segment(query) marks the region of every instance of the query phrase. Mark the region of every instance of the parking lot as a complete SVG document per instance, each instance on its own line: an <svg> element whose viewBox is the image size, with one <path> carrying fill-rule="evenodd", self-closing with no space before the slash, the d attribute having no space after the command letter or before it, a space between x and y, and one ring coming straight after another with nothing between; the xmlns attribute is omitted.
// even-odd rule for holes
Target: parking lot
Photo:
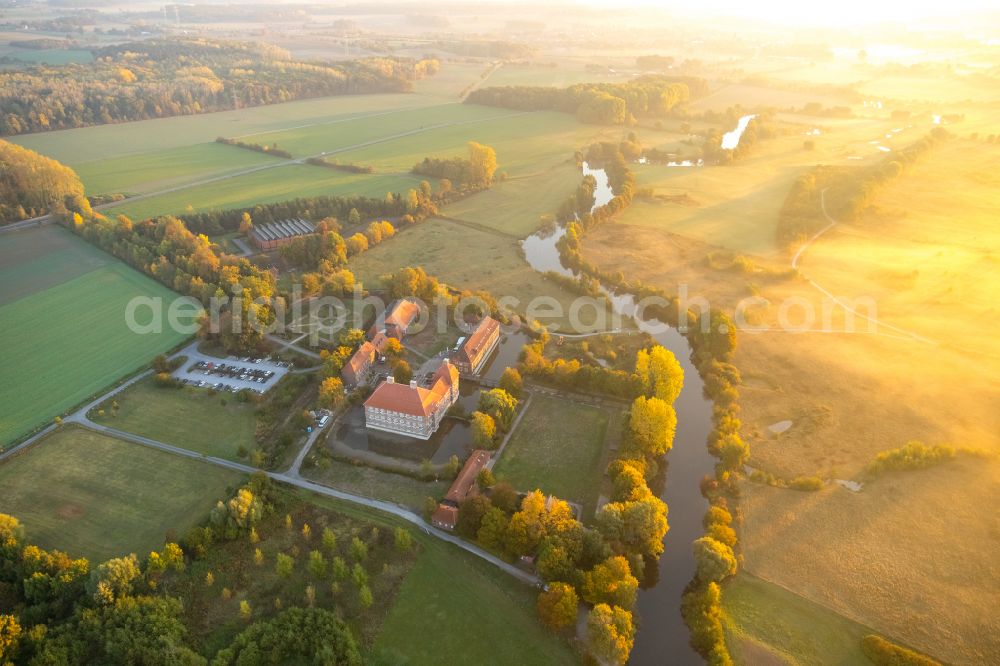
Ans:
<svg viewBox="0 0 1000 666"><path fill-rule="evenodd" d="M221 391L237 392L246 389L262 394L274 386L289 369L289 364L261 358L231 356L225 359L209 356L189 350L187 354L188 358L182 366L173 373L173 377L185 384L196 387L211 388Z"/></svg>

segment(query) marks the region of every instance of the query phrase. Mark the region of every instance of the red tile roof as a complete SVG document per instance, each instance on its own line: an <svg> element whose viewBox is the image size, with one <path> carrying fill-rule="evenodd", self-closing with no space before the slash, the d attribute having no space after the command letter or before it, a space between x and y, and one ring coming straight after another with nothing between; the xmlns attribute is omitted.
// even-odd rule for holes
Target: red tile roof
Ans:
<svg viewBox="0 0 1000 666"><path fill-rule="evenodd" d="M459 382L459 371L445 359L435 373L430 389L387 381L380 384L369 398L365 401L364 406L417 416L429 416L436 411L439 404Z"/></svg>
<svg viewBox="0 0 1000 666"><path fill-rule="evenodd" d="M378 319L369 331L369 337L374 338L382 330L386 335L400 339L404 337L408 328L420 313L420 308L417 303L408 299L401 299L395 303L391 309L385 313L384 322L380 323Z"/></svg>
<svg viewBox="0 0 1000 666"><path fill-rule="evenodd" d="M374 361L376 352L376 348L371 342L365 341L362 344L345 364L343 370L348 372L356 380L365 367Z"/></svg>
<svg viewBox="0 0 1000 666"><path fill-rule="evenodd" d="M445 499L459 503L467 497L475 484L479 472L489 462L491 454L486 450L473 450L460 472L446 494Z"/></svg>
<svg viewBox="0 0 1000 666"><path fill-rule="evenodd" d="M476 329L463 344L458 353L458 355L471 365L475 365L475 361L486 345L488 340L499 327L499 322L491 317L487 316L480 321Z"/></svg>

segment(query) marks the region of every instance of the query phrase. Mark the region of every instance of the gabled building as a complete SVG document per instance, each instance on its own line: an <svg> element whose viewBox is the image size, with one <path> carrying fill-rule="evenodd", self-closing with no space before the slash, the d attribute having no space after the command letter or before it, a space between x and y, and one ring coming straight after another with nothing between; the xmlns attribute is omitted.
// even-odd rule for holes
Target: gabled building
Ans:
<svg viewBox="0 0 1000 666"><path fill-rule="evenodd" d="M410 326L420 314L420 306L415 302L408 299L399 299L383 315L378 317L368 333L369 339L373 338L381 331L387 336L402 341L405 337Z"/></svg>
<svg viewBox="0 0 1000 666"><path fill-rule="evenodd" d="M379 355L375 345L371 342L365 340L341 369L341 376L345 386L357 386L363 383L367 382L372 368L375 364Z"/></svg>
<svg viewBox="0 0 1000 666"><path fill-rule="evenodd" d="M487 315L478 324L470 335L460 340L456 350L451 354L452 361L462 374L475 374L480 371L492 353L498 346L500 338L500 323Z"/></svg>
<svg viewBox="0 0 1000 666"><path fill-rule="evenodd" d="M491 456L490 451L474 449L445 496L440 502L431 519L433 525L442 529L453 530L457 522L459 505L464 500L477 492L476 481L479 473L489 462Z"/></svg>
<svg viewBox="0 0 1000 666"><path fill-rule="evenodd" d="M299 237L314 234L316 230L315 225L310 221L298 218L254 226L249 233L250 239L259 249L266 250L274 249L284 245Z"/></svg>
<svg viewBox="0 0 1000 666"><path fill-rule="evenodd" d="M397 384L391 376L377 387L364 404L366 428L384 431L426 440L437 430L448 410L459 398L459 372L446 358L434 373L427 387L420 386L415 379L408 384Z"/></svg>

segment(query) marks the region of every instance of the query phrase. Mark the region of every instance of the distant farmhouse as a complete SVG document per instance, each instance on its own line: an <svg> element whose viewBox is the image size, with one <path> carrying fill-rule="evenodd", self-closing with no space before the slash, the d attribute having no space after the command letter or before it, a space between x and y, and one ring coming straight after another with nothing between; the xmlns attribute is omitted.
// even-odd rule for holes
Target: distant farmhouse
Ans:
<svg viewBox="0 0 1000 666"><path fill-rule="evenodd" d="M311 222L303 219L290 219L288 220L255 226L250 230L250 237L253 243L261 250L268 250L280 247L299 237L316 233L315 225Z"/></svg>
<svg viewBox="0 0 1000 666"><path fill-rule="evenodd" d="M434 526L452 531L457 523L459 504L477 491L476 481L479 473L490 460L491 452L484 450L473 450L457 477L431 517L431 521Z"/></svg>
<svg viewBox="0 0 1000 666"><path fill-rule="evenodd" d="M392 376L378 386L364 404L366 428L385 431L426 440L437 430L449 408L455 403L459 396L459 372L447 359L443 360L431 378L428 387L421 386L413 379L408 385L396 383Z"/></svg>
<svg viewBox="0 0 1000 666"><path fill-rule="evenodd" d="M451 356L452 361L461 373L468 374L477 374L486 362L499 343L500 335L500 323L487 315L478 324L474 331L467 337L461 338Z"/></svg>
<svg viewBox="0 0 1000 666"><path fill-rule="evenodd" d="M387 336L402 341L407 334L410 326L420 313L420 305L410 299L402 299L395 302L389 310L378 317L369 331L369 339L374 338L381 330Z"/></svg>

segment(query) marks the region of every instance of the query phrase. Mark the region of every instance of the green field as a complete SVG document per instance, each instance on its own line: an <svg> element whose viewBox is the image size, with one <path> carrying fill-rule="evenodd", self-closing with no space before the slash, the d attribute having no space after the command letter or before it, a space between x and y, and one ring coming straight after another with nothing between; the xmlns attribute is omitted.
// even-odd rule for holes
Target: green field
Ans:
<svg viewBox="0 0 1000 666"><path fill-rule="evenodd" d="M218 137L243 137L308 125L319 125L421 105L440 104L442 100L407 94L337 96L220 112L96 126L10 137L12 141L58 160L75 168L86 161L141 154L214 141Z"/></svg>
<svg viewBox="0 0 1000 666"><path fill-rule="evenodd" d="M89 194L120 193L133 194L159 191L187 183L196 182L204 178L283 161L280 158L233 146L212 142L154 151L146 153L88 161L77 165L75 169Z"/></svg>
<svg viewBox="0 0 1000 666"><path fill-rule="evenodd" d="M777 654L777 659L799 664L870 664L861 650L861 639L873 631L830 610L777 586L747 574L742 574L724 587L722 598L727 641L737 657L746 644L761 646Z"/></svg>
<svg viewBox="0 0 1000 666"><path fill-rule="evenodd" d="M252 206L256 204L283 201L295 198L325 195L362 195L383 198L388 191L399 192L418 187L421 180L407 173L366 175L348 173L309 165L290 164L249 174L117 205L104 212L110 215L124 214L137 220L162 215Z"/></svg>
<svg viewBox="0 0 1000 666"><path fill-rule="evenodd" d="M536 619L534 590L518 583L495 567L449 545L427 538L422 540L424 551L404 580L394 605L384 623L375 644L375 654L403 658L406 664L435 666L442 663L441 655L448 655L450 663L473 664L537 664L542 665L579 663L566 643L544 630ZM388 658L385 663L400 663Z"/></svg>
<svg viewBox="0 0 1000 666"><path fill-rule="evenodd" d="M406 266L422 266L430 274L456 287L488 291L498 298L508 296L517 299L514 310L523 313L531 300L542 296L554 298L562 307L563 317L547 318L545 323L565 323L574 294L541 278L519 255L519 240L497 232L483 230L433 217L350 260L349 267L370 289L381 285L380 276ZM593 317L582 317L585 324Z"/></svg>
<svg viewBox="0 0 1000 666"><path fill-rule="evenodd" d="M177 295L156 282L86 244L61 228L41 228L0 236L0 279L0 326L4 331L4 353L0 361L0 375L5 379L0 389L0 401L4 406L0 420L0 443L6 444L149 362L152 357L179 344L187 335L166 329L162 333L139 335L128 329L124 311L129 300L136 296L171 299Z"/></svg>
<svg viewBox="0 0 1000 666"><path fill-rule="evenodd" d="M538 489L563 499L579 503L585 507L584 515L589 515L595 505L602 475L601 459L610 416L605 410L559 398L538 394L533 399L528 411L515 431L494 470L498 478L509 481L517 490L526 491Z"/></svg>
<svg viewBox="0 0 1000 666"><path fill-rule="evenodd" d="M65 427L35 445L27 451L0 465L0 512L14 515L25 525L29 541L45 548L56 548L98 561L133 551L142 558L149 550L162 546L168 530L177 536L205 518L216 500L226 497L228 489L239 484L241 477L239 473L133 444L80 428Z"/></svg>
<svg viewBox="0 0 1000 666"><path fill-rule="evenodd" d="M253 404L237 402L232 394L210 396L206 390L189 387L175 388L158 388L150 377L131 386L115 398L119 404L119 411L113 417L107 409L104 417L91 416L95 421L116 429L141 435L160 441L208 455L239 461L238 449L242 445L248 451L254 448L255 419Z"/></svg>
<svg viewBox="0 0 1000 666"><path fill-rule="evenodd" d="M484 225L520 238L527 236L538 230L541 215L553 216L560 203L574 192L582 180L582 173L573 163L567 162L536 176L511 179L504 182L496 183L491 188L460 200L445 207L442 212L448 216Z"/></svg>

